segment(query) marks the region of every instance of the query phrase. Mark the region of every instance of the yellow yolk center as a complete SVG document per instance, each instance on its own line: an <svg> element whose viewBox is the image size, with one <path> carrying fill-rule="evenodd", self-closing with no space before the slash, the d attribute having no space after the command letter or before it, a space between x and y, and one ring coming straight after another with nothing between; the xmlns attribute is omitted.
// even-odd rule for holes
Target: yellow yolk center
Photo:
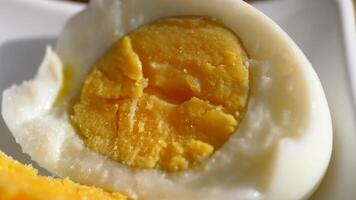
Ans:
<svg viewBox="0 0 356 200"><path fill-rule="evenodd" d="M209 157L216 150L224 144L237 127L244 113L248 98L249 88L249 76L248 69L244 66L247 56L238 38L229 30L220 24L210 19L194 17L163 19L142 27L117 41L96 64L92 72L87 76L81 91L80 98L74 105L71 118L88 147L121 163L135 168L156 168L168 171L179 171L197 166Z"/></svg>

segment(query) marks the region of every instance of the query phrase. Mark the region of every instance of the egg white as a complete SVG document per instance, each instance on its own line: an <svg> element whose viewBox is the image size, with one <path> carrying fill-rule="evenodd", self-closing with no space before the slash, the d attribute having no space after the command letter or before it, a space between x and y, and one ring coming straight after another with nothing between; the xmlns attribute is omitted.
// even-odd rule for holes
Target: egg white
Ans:
<svg viewBox="0 0 356 200"><path fill-rule="evenodd" d="M102 187L110 190L119 191L138 199L300 199L307 198L317 186L326 170L330 159L332 147L332 129L330 116L327 104L320 82L308 61L299 49L281 29L265 16L242 1L232 0L203 0L199 1L181 0L135 0L93 0L86 10L75 16L69 21L59 39L55 53L49 48L36 76L31 81L25 82L19 86L12 86L3 93L2 114L7 125L24 151L42 166L60 176L70 177L77 181ZM156 170L142 170L132 169L87 149L70 124L67 110L69 101L79 90L81 84L92 65L117 38L135 29L139 26L164 17L185 15L208 16L216 18L222 22L239 36L251 59L247 62L251 73L251 94L246 115L235 134L199 169L178 173L169 174ZM59 103L55 103L64 81L64 64L73 67L74 78L67 96Z"/></svg>

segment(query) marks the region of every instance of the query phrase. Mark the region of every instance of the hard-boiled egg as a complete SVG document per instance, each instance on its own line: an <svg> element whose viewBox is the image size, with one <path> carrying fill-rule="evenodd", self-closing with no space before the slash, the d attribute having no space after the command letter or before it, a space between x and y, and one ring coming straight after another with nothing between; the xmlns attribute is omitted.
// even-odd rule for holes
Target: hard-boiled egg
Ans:
<svg viewBox="0 0 356 200"><path fill-rule="evenodd" d="M3 93L2 114L7 125L24 151L42 166L59 176L69 177L77 181L124 193L132 198L147 199L305 199L316 189L326 170L330 159L332 147L332 125L326 100L320 82L311 65L297 46L280 28L260 12L240 0L204 0L200 1L178 0L129 0L93 0L85 10L69 20L60 37L55 51L49 48L36 76L32 79L18 86L14 85ZM122 145L109 147L110 140L99 140L108 137L104 136L91 141L104 143L91 144L84 132L90 127L101 127L104 122L98 125L94 123L84 126L73 110L73 104L80 105L82 91L93 69L111 52L110 47L119 44L121 40L124 48L118 50L118 58L126 62L129 56L132 61L119 69L131 80L147 79L146 83L142 80L142 88L154 84L177 91L188 83L193 95L188 98L180 98L179 103L196 103L192 113L203 107L210 113L204 130L188 137L197 142L189 143L199 147L193 153L166 167L165 159L156 156L154 162L146 162L144 154L135 162L124 159L122 147L115 158L111 152ZM236 87L223 101L205 93L217 91L218 87L207 90L202 81L211 79L202 72L190 72L191 67L187 67L187 75L180 75L180 71L158 74L156 78L161 81L152 82L153 75L147 76L147 66L137 52L138 57L130 57L127 49L137 51L143 44L134 44L136 38L131 38L133 47L128 46L123 36L129 37L143 29L173 17L181 19L188 17L198 19L214 19L218 25L206 28L226 27L226 32L236 35L237 40L233 39L243 52L229 54L240 63L236 69L241 71L242 76L247 78L244 82L237 78L230 78L233 73L222 76L214 81L229 80L237 81L230 87ZM227 127L234 129L217 145L213 141L199 137L200 133L210 131L212 127L219 131ZM240 92L242 105L235 111L233 104L227 103L236 92ZM153 63L152 56L147 56L148 62L160 72L171 63ZM99 119L102 112L95 112L87 119ZM171 81L182 81L168 88L171 79L159 77L174 77ZM129 66L133 63L142 67L133 72ZM141 127L134 122L123 127L125 132L130 126ZM196 33L197 29L187 27L184 31ZM177 32L179 40L184 41L189 39L193 34L180 38ZM179 106L175 100L165 107ZM115 108L103 108L109 115ZM201 159L192 159L188 156L199 155ZM99 104L90 104L91 108L100 108ZM148 91L143 89L135 98ZM163 40L152 44L159 46ZM136 110L129 110L129 117ZM189 118L188 123L192 122L196 118ZM161 142L169 145L168 139ZM152 31L146 34L154 34L159 32ZM170 35L162 34L165 39ZM108 122L104 127L113 125ZM202 33L201 37L209 37ZM125 137L119 135L112 138ZM246 109L236 113L241 108Z"/></svg>

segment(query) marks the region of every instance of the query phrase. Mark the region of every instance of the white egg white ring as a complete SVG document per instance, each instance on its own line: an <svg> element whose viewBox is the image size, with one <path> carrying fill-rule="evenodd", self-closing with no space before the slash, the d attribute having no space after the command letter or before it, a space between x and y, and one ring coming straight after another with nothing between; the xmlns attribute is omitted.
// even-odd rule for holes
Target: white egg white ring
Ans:
<svg viewBox="0 0 356 200"><path fill-rule="evenodd" d="M71 178L82 183L91 184L111 190L119 191L140 199L260 199L306 199L318 185L326 170L330 159L332 147L332 131L331 120L326 100L319 80L307 59L289 37L275 24L265 16L242 1L236 0L168 0L93 0L86 10L72 18L66 26L59 40L56 51L60 57L49 48L35 78L18 86L12 86L3 93L2 114L6 123L25 152L41 165L57 175ZM84 144L68 121L67 102L78 90L91 66L116 39L142 25L164 17L185 15L204 16L214 17L222 22L239 36L251 59L248 63L251 73L251 95L246 115L236 132L200 169L174 174L167 174L158 170L135 170L113 161L86 148ZM74 68L74 78L71 91L60 105L54 103L63 83L63 62ZM273 157L265 157L267 151L274 151ZM285 137L284 135L290 132L295 136Z"/></svg>

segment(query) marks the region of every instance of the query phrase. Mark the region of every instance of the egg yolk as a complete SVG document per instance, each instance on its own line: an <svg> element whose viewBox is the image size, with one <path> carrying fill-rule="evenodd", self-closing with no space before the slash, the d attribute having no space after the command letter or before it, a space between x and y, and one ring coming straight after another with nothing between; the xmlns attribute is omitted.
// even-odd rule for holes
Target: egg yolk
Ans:
<svg viewBox="0 0 356 200"><path fill-rule="evenodd" d="M118 193L112 193L106 192L99 188L86 186L75 183L68 179L55 179L55 178L39 176L36 170L30 166L23 165L20 163L8 157L0 151L0 200L47 200L51 199L70 200L84 199L89 200L127 200L127 197Z"/></svg>
<svg viewBox="0 0 356 200"><path fill-rule="evenodd" d="M131 167L144 169L155 168L167 171L178 171L199 166L204 161L226 142L237 127L243 116L247 103L249 91L249 75L248 70L244 64L247 58L241 43L235 34L215 20L198 17L184 17L163 19L139 28L115 42L102 58L98 60L93 69L87 76L83 85L78 99L74 104L71 119L85 143L88 147L121 163Z"/></svg>

